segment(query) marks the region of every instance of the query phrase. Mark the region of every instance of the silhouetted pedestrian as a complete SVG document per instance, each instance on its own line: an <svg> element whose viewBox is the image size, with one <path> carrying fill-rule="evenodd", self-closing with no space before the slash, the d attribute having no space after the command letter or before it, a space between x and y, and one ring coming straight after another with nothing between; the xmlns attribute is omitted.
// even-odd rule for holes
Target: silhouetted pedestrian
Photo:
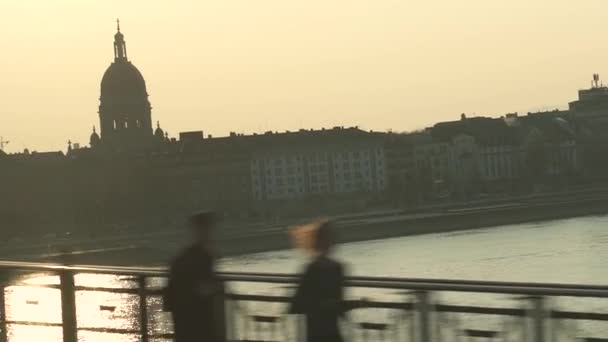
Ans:
<svg viewBox="0 0 608 342"><path fill-rule="evenodd" d="M195 240L194 244L180 253L171 264L168 285L166 289L164 301L166 310L172 312L176 342L219 342L225 340L223 304L224 288L222 282L217 278L214 270L215 254L213 248L211 236L216 219L214 213L201 213L191 217L189 222L194 232Z"/></svg>
<svg viewBox="0 0 608 342"><path fill-rule="evenodd" d="M313 245L316 253L314 260L308 264L300 280L290 308L290 313L304 314L306 318L307 334L307 342L341 342L342 338L339 328L339 319L344 313L343 289L344 277L344 268L342 264L329 257L333 244L333 236L329 222L322 222L314 232L314 240Z"/></svg>

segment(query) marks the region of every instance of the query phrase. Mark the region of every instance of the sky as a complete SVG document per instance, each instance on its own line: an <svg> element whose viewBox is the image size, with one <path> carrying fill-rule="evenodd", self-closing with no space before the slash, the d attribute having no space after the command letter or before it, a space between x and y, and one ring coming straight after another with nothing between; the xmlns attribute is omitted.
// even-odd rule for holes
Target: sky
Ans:
<svg viewBox="0 0 608 342"><path fill-rule="evenodd" d="M398 0L126 0L0 0L0 136L10 141L5 150L11 152L24 150L65 150L68 140L85 145L94 125L98 126L99 87L102 75L113 60L113 38L116 18L120 18L129 58L145 76L152 106L152 118L174 137L183 131L200 130L219 137L232 131L242 133L292 130L339 126L357 126L370 130L413 131L440 121L457 120L461 114L496 117L511 112L524 112L566 107L576 97L579 89L589 87L593 72L608 80L608 27L604 19L608 9L607 0L446 0L424 1Z"/></svg>

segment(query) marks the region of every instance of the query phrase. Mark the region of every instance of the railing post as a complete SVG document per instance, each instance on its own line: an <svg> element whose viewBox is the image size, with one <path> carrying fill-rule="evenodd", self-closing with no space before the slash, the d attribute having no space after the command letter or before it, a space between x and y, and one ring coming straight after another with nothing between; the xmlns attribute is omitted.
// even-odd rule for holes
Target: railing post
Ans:
<svg viewBox="0 0 608 342"><path fill-rule="evenodd" d="M532 304L531 316L532 320L532 332L533 342L545 342L546 317L545 304L545 299L541 296L536 296L531 298Z"/></svg>
<svg viewBox="0 0 608 342"><path fill-rule="evenodd" d="M418 321L419 325L418 329L420 342L431 342L431 334L430 313L431 311L430 296L429 292L425 291L417 291L416 294L417 301L416 304L418 316Z"/></svg>
<svg viewBox="0 0 608 342"><path fill-rule="evenodd" d="M78 342L77 333L77 317L76 312L75 289L74 273L68 270L63 270L60 274L60 289L61 293L62 315L63 342Z"/></svg>
<svg viewBox="0 0 608 342"><path fill-rule="evenodd" d="M236 324L234 304L227 294L224 298L225 315L226 341L235 341L237 338L236 331Z"/></svg>
<svg viewBox="0 0 608 342"><path fill-rule="evenodd" d="M0 342L8 342L7 321L6 311L5 298L5 288L4 286L0 286L0 338Z"/></svg>
<svg viewBox="0 0 608 342"><path fill-rule="evenodd" d="M146 276L138 276L138 284L139 306L139 319L141 339L142 342L149 342L148 325L148 313L147 306L146 283Z"/></svg>
<svg viewBox="0 0 608 342"><path fill-rule="evenodd" d="M308 340L306 325L307 325L306 316L304 315L298 315L297 320L297 337L296 341L299 342L304 342Z"/></svg>

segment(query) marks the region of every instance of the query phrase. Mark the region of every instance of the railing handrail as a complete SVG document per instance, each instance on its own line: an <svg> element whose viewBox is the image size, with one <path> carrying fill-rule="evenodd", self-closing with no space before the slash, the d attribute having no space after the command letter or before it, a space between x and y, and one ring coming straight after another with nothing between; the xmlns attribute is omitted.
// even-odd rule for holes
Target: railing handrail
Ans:
<svg viewBox="0 0 608 342"><path fill-rule="evenodd" d="M347 278L347 286L354 287L381 288L396 290L417 290L494 293L541 296L601 297L608 298L608 286L595 285L537 283L508 282L490 281L410 278L372 277L352 276ZM0 270L24 270L44 272L53 272L68 271L76 273L89 273L154 277L167 277L167 267L134 267L114 266L64 265L47 263L12 261L0 261ZM224 272L219 275L229 281L292 284L297 280L298 274L247 272Z"/></svg>
<svg viewBox="0 0 608 342"><path fill-rule="evenodd" d="M46 272L71 271L77 273L93 273L119 275L148 276L157 276L161 277L167 275L167 268L163 267L137 267L115 266L81 265L69 265L54 263L31 262L13 261L0 261L0 270L24 270Z"/></svg>
<svg viewBox="0 0 608 342"><path fill-rule="evenodd" d="M361 281L379 281L391 283L430 283L464 285L501 286L529 287L536 288L549 288L593 290L608 290L608 285L591 285L585 284L563 283L522 282L493 281L481 280L454 279L434 278L421 278L399 277L365 276L348 276L348 280ZM258 276L267 276L291 278L296 279L298 274L280 273L250 272L221 272L222 275Z"/></svg>

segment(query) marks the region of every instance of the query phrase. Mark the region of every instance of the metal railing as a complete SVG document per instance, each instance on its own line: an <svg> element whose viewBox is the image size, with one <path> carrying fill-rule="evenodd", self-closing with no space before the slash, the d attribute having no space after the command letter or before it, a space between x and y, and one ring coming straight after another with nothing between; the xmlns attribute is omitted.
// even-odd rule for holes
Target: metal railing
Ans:
<svg viewBox="0 0 608 342"><path fill-rule="evenodd" d="M542 342L569 340L607 341L608 334L608 286L536 283L378 277L353 277L348 277L346 304L349 314L343 328L349 340L377 341L382 340L404 340L424 342L467 339L510 340ZM49 264L17 262L0 262L0 275L6 275L0 287L0 342L10 341L10 326L61 327L64 342L77 342L80 335L88 332L137 335L140 341L170 340L173 334L168 324L157 330L160 321L171 321L167 313L161 313L159 302L163 284L157 280L166 278L166 270L158 268L102 267L96 266L66 266ZM304 340L301 318L287 316L285 308L290 299L289 293L284 293L295 285L298 276L286 274L245 273L226 272L220 275L231 289L226 296L226 332L229 341L271 341ZM137 324L132 327L94 327L80 324L79 312L93 304L77 300L77 294L90 292L119 294L131 296L135 311L130 313ZM8 305L7 288L53 288L59 292L61 306L54 309L62 315L59 323L36 321L11 317ZM131 286L87 285L79 284L77 277L88 274L126 277ZM57 278L56 282L30 282L27 277L47 275ZM366 292L374 299L355 299L358 291ZM253 293L259 290L267 293Z"/></svg>

